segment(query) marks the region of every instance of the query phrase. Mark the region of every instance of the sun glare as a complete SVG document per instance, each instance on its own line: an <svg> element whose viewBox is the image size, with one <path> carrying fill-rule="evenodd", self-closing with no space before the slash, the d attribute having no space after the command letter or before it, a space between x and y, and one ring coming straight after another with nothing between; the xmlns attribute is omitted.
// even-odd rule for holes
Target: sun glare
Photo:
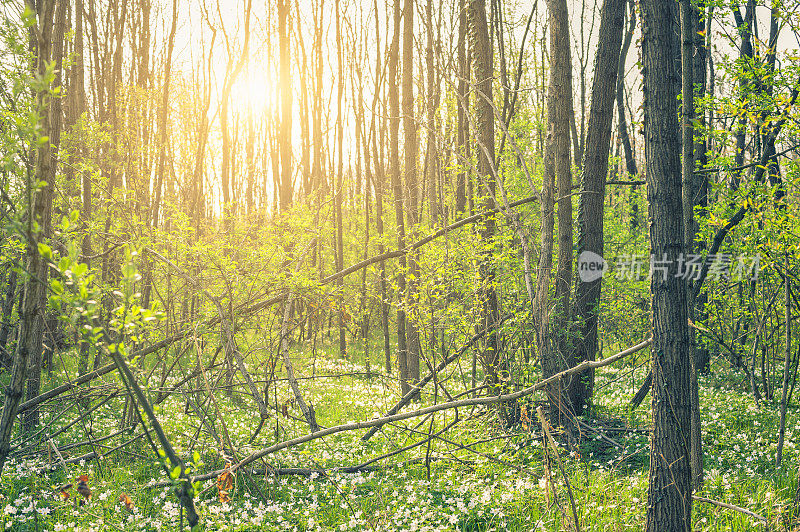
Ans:
<svg viewBox="0 0 800 532"><path fill-rule="evenodd" d="M231 106L237 113L245 113L249 112L258 113L262 113L273 107L273 103L275 99L275 87L269 74L266 70L260 69L258 65L251 65L249 69L241 74L238 81L233 87L230 100Z"/></svg>

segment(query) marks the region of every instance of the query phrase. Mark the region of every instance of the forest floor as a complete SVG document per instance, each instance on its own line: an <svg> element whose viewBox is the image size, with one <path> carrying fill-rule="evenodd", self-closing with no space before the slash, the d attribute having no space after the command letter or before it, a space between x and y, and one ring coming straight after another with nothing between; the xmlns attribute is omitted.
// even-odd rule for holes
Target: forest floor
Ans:
<svg viewBox="0 0 800 532"><path fill-rule="evenodd" d="M195 500L205 530L574 530L574 518L564 477L552 452L546 468L538 423L526 421L506 430L489 407L459 410L459 423L430 442L372 464L372 469L355 473L331 471L301 475L236 474L225 498L215 480L203 481ZM0 484L0 529L23 531L46 530L178 530L181 522L180 505L169 487L153 487L169 480L143 438L102 460L64 465L45 440L27 446L41 452L7 462ZM715 367L711 375L700 377L706 478L702 496L743 507L767 518L770 530L782 530L791 508L798 467L800 420L797 409L789 409L783 465L775 468L779 411L777 398L755 407L745 376ZM567 475L581 531L643 530L647 495L649 398L633 413L627 404L646 374L646 351L636 357L598 370L593 416L583 418L584 439L577 452L561 446L558 454ZM317 350L316 356L294 353L297 374L318 377L299 381L306 399L315 405L320 426L329 426L381 416L398 399L398 384L392 377L378 373L367 380L364 367ZM329 468L352 466L426 438L454 420L454 411L405 421L406 430L387 426L367 443L360 441L364 431L343 432L278 452L255 464L254 468ZM272 404L286 405L286 410L269 419L254 441L249 441L260 419L250 396L216 395L218 414L206 403L218 431L227 432L239 458L264 446L309 432L286 384L270 392ZM199 417L187 414L183 396L175 394L158 406L157 412L177 451L185 458L199 452L198 471L218 469L225 465L215 439L199 427ZM73 429L54 438L59 447L86 440L89 430L95 439L119 430L123 401L115 398L94 411ZM694 530L764 530L764 525L754 518L709 504L694 503ZM86 473L93 496L90 503L78 506L73 487L66 502L59 497L59 487ZM444 378L452 396L469 387L468 369L455 366ZM112 448L142 432L138 426L100 444L99 450ZM121 383L113 377L95 384L95 399ZM74 398L65 399L61 406L51 405L42 417L46 425ZM64 460L89 451L83 446L80 451L64 450ZM130 496L131 510L119 500L123 492ZM54 421L47 430L51 435L63 421ZM434 397L424 394L422 404L433 403Z"/></svg>

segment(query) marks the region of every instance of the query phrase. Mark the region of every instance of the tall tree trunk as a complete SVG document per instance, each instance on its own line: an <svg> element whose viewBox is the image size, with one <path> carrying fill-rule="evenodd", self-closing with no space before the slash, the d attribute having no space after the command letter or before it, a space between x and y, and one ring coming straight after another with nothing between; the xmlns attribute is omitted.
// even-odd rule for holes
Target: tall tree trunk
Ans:
<svg viewBox="0 0 800 532"><path fill-rule="evenodd" d="M226 39L229 66L226 74L220 99L220 108L219 112L222 137L221 181L223 197L223 215L225 220L226 228L230 229L232 204L234 191L231 181L231 144L229 122L230 95L234 84L245 64L248 56L250 32L249 28L252 0L248 0L245 8L244 41L242 50L232 67L230 63L233 59L233 47Z"/></svg>
<svg viewBox="0 0 800 532"><path fill-rule="evenodd" d="M708 59L708 45L711 29L710 22L713 6L706 8L707 2L701 2L703 11L702 16L700 9L694 9L693 14L696 30L694 36L693 75L693 84L698 95L705 96L707 87L706 74ZM708 190L709 184L708 173L693 172L693 205L700 207L699 212L700 217L704 217L708 203ZM708 144L704 135L695 135L694 158L696 168L705 168L707 161ZM710 360L710 353L706 341L701 341L695 348L696 370L702 373L708 373ZM699 293L690 308L698 322L703 322L707 319L706 303L708 298L706 293ZM706 128L706 118L705 113L701 113L694 118L701 129ZM702 239L697 244L698 252L704 252L706 245ZM701 32L702 24L705 24L705 31ZM696 221L694 228L696 233Z"/></svg>
<svg viewBox="0 0 800 532"><path fill-rule="evenodd" d="M682 40L681 53L682 87L681 91L682 167L682 199L684 234L684 250L687 255L694 253L694 242L696 231L694 216L695 196L694 185L695 149L693 119L695 114L694 103L694 70L693 57L695 53L695 37L696 33L694 9L691 0L680 0L681 36ZM691 365L690 378L691 412L691 454L692 486L699 487L703 483L703 467L699 396L696 365L695 334L694 329L689 329L689 356ZM686 281L687 314L689 319L694 320L693 282Z"/></svg>
<svg viewBox="0 0 800 532"><path fill-rule="evenodd" d="M385 251L385 246L383 242L384 227L383 222L383 209L385 177L385 167L383 163L386 118L380 118L380 135L375 122L377 116L373 112L371 125L373 157L375 163L375 183L374 181L376 211L375 215L378 238L378 253L382 255ZM392 370L391 359L391 351L389 327L389 304L387 298L387 282L385 261L381 260L380 265L380 295L381 323L386 374L391 374ZM375 73L381 72L381 54L378 9L377 0L374 0L376 47L376 62ZM374 101L373 108L376 109L381 96L381 77L376 74L374 93ZM379 148L378 139L380 139L380 153ZM385 111L381 114L386 115ZM382 109L386 109L385 105Z"/></svg>
<svg viewBox="0 0 800 532"><path fill-rule="evenodd" d="M280 212L286 212L291 204L293 195L292 142L291 136L292 132L292 93L290 69L290 49L289 36L290 30L289 23L290 0L277 0L278 16L278 29L280 64L279 84L281 97L280 147L281 172L279 189L280 195Z"/></svg>
<svg viewBox="0 0 800 532"><path fill-rule="evenodd" d="M34 214L40 227L41 233L35 236L30 232L29 238L35 238L37 243L43 243L51 237L52 205L55 185L62 120L62 100L58 97L52 98L48 95L42 95L39 100L42 106L42 113L49 116L42 124L42 135L48 139L37 151L37 179L46 183L37 196L41 196L42 206L34 206ZM34 273L36 286L35 290L37 299L33 308L28 307L27 300L21 318L21 325L18 343L27 342L28 356L27 399L39 396L41 377L43 349L42 344L46 327L45 321L48 278L49 270L47 263L39 258L36 265L37 269L31 267L28 271ZM55 63L55 77L53 81L53 90L60 90L62 81L62 67L67 0L57 0L55 11L55 18L51 18L52 30L47 36L49 43L39 41L38 46L43 49L38 56L39 60L46 58ZM31 431L39 425L39 408L35 407L26 411L23 423L24 431ZM24 335L25 321L32 321L31 336ZM39 4L38 9L49 9L49 5ZM34 246L28 252L39 253L38 247ZM39 65L39 75L44 73L44 66ZM26 280L26 299L28 289Z"/></svg>
<svg viewBox="0 0 800 532"><path fill-rule="evenodd" d="M741 37L740 52L740 60L747 62L751 61L753 56L752 30L755 13L755 0L748 0L743 19L738 2L731 6L738 31ZM734 136L736 143L734 162L735 167L740 167L744 164L747 121L747 113L742 112L738 120ZM740 76L739 81L739 99L745 99L751 82L747 76ZM734 174L731 181L731 189L737 190L740 183L741 170Z"/></svg>
<svg viewBox="0 0 800 532"><path fill-rule="evenodd" d="M323 26L324 0L319 1L319 14L314 10L314 26L315 30L313 47L316 53L314 81L315 81L313 109L313 142L314 150L313 189L326 191L326 182L324 177L325 163L323 152L323 99L324 95L323 86Z"/></svg>
<svg viewBox="0 0 800 532"><path fill-rule="evenodd" d="M417 175L417 155L418 151L416 125L414 110L414 90L413 67L414 35L413 27L414 15L414 0L404 0L403 20L402 81L402 105L404 140L404 182L409 194L407 214L412 236L416 233L416 227L419 222L419 201L420 193ZM406 330L408 377L413 383L420 380L420 334L416 323L406 315ZM420 268L416 252L411 252L408 258L409 281L407 281L406 300L407 309L416 308Z"/></svg>
<svg viewBox="0 0 800 532"><path fill-rule="evenodd" d="M337 271L342 271L344 267L343 254L344 250L343 241L343 231L342 206L344 189L343 162L343 118L342 103L344 87L344 77L345 73L341 27L340 0L335 0L335 7L337 58L338 71L337 80L337 115L336 122L337 138L338 166L336 174L336 186L334 191L336 214L336 265ZM343 314L338 312L339 346L340 357L347 357L346 331ZM343 297L342 290L344 280L340 278L337 282L339 297Z"/></svg>
<svg viewBox="0 0 800 532"><path fill-rule="evenodd" d="M302 144L302 154L300 159L302 172L302 189L305 196L309 197L313 189L312 180L311 149L312 142L310 121L311 107L309 101L309 73L307 56L302 32L298 31L294 33L297 39L299 51L299 58L298 63L300 88L299 89L301 99L299 112ZM301 14L299 0L295 0L295 11L299 26L301 18Z"/></svg>
<svg viewBox="0 0 800 532"><path fill-rule="evenodd" d="M156 173L155 194L151 213L147 220L152 220L152 228L158 229L165 169L167 142L167 126L169 118L169 95L171 79L172 57L177 26L177 0L173 0L171 29L169 34L162 92L161 106L159 116L159 150ZM152 269L146 253L143 258L145 262L143 279L142 302L144 308L148 308L150 304L152 285Z"/></svg>
<svg viewBox="0 0 800 532"><path fill-rule="evenodd" d="M434 47L436 43L434 37L433 0L427 0L425 9L426 19L426 57L427 93L426 97L427 105L427 133L425 163L426 182L431 224L436 225L439 219L440 211L437 192L439 184L439 151L436 145L436 115L438 107L438 86L437 71L434 64Z"/></svg>
<svg viewBox="0 0 800 532"><path fill-rule="evenodd" d="M494 71L492 48L487 20L485 0L470 0L471 42L474 62L475 96L475 127L478 156L478 180L485 210L495 209L496 175L494 165L495 150L494 133L494 109L492 84ZM480 231L481 238L485 251L480 259L479 269L481 280L482 328L488 331L481 355L481 361L490 385L495 393L502 393L498 372L504 369L500 363L502 355L498 332L495 327L499 320L499 302L494 286L495 274L491 250L496 231L495 221L493 217L487 217Z"/></svg>
<svg viewBox="0 0 800 532"><path fill-rule="evenodd" d="M74 43L75 63L72 70L72 81L70 89L72 101L72 110L74 121L78 120L85 110L84 60L83 56L84 52L83 39L84 41L83 18L84 12L83 0L75 0L75 30ZM87 269L91 267L91 258L92 253L91 240L91 234L88 228L88 223L92 216L92 199L91 176L87 173L79 173L81 181L80 189L81 205L81 216L85 233L83 237L81 249L81 262L86 263ZM88 370L88 361L90 346L88 342L81 341L80 347L79 374L83 376ZM77 152L78 156L82 153L83 147L79 146Z"/></svg>
<svg viewBox="0 0 800 532"><path fill-rule="evenodd" d="M785 331L784 370L782 384L782 391L780 409L779 431L776 458L776 467L780 468L781 464L785 434L789 382L791 365L791 349L792 345L791 328L791 291L789 269L789 260L787 254L784 262L786 270L784 274L785 318Z"/></svg>
<svg viewBox="0 0 800 532"><path fill-rule="evenodd" d="M628 178L632 179L638 175L637 165L632 147L631 138L629 134L625 108L625 84L626 62L627 56L636 26L636 9L633 0L629 0L630 8L628 18L628 24L619 57L616 96L618 127L618 136L624 148L626 169L628 174Z"/></svg>
<svg viewBox="0 0 800 532"><path fill-rule="evenodd" d="M399 98L398 75L399 52L401 28L401 0L394 0L393 7L393 37L388 68L389 120L390 137L389 142L389 156L395 212L398 249L405 249L404 195L400 171L399 146L400 106ZM398 294L398 305L396 317L397 324L398 364L398 376L400 380L402 396L410 391L408 368L408 354L406 330L406 312L404 307L406 294L406 277L405 273L406 265L405 254L399 258L399 270L397 274Z"/></svg>
<svg viewBox="0 0 800 532"><path fill-rule="evenodd" d="M578 269L602 259L604 245L603 220L606 176L608 172L608 163L619 59L626 0L605 0L602 9L587 131L578 212ZM571 367L585 360L595 360L598 347L598 313L602 278L591 274L591 270L579 271L576 288L575 313L579 328ZM572 408L579 414L591 399L594 386L594 372L591 370L572 379L569 383L569 396Z"/></svg>
<svg viewBox="0 0 800 532"><path fill-rule="evenodd" d="M177 18L178 14L177 9L178 4L177 0L173 0L172 13L172 22L167 47L167 53L164 76L164 85L162 91L162 97L159 122L159 153L157 167L157 181L155 187L155 196L152 209L153 228L158 228L160 207L164 177L167 139L167 125L169 117L169 94L171 78L172 56L177 25ZM147 288L149 293L149 282Z"/></svg>
<svg viewBox="0 0 800 532"><path fill-rule="evenodd" d="M685 438L690 433L691 417L689 337L685 280L676 275L679 256L684 253L684 232L681 201L681 178L676 86L674 22L677 16L675 3L656 0L642 0L642 12L644 27L643 49L645 154L651 222L650 227L650 246L655 262L651 282L653 333L652 364L653 381L652 396L653 433L651 439L647 523L648 532L663 531L686 532L690 529L692 508L690 450Z"/></svg>
<svg viewBox="0 0 800 532"><path fill-rule="evenodd" d="M44 316L47 291L48 265L39 250L39 243L44 244L50 235L56 159L54 157L53 143L58 141L54 136L54 123L49 90L45 89L36 94L36 103L40 111L40 137L50 137L49 141L41 143L36 150L35 174L29 176L26 182L27 222L25 230L26 244L26 270L30 274L25 278L19 328L10 381L7 385L0 423L0 474L10 450L10 441L18 406L25 390L26 380L30 386L29 368L38 364L40 359L44 332ZM37 55L36 74L44 78L54 42L54 16L57 0L38 2L34 11L37 15L37 23L31 33ZM38 412L35 419L26 417L25 424L38 420ZM42 181L46 183L38 189L35 184ZM39 225L39 231L34 231L34 221ZM59 7L62 20L65 12Z"/></svg>
<svg viewBox="0 0 800 532"><path fill-rule="evenodd" d="M459 29L457 47L457 99L456 103L457 109L457 141L459 158L470 160L469 128L468 123L469 97L468 85L470 78L470 70L467 56L468 28L468 18L467 13L469 0L460 0L458 4L459 8ZM457 161L458 168L456 176L455 199L456 218L461 218L467 209L467 188L466 183L468 176L466 169L467 165L462 160Z"/></svg>
<svg viewBox="0 0 800 532"><path fill-rule="evenodd" d="M572 67L570 50L568 12L566 0L548 0L551 63L547 105L548 133L545 168L545 181L555 183L558 197L558 260L555 278L555 298L552 316L540 320L541 334L540 348L544 378L566 369L567 365L568 344L570 335L567 330L569 324L573 242L572 227L572 180L570 150L570 127L574 117L572 94ZM567 426L572 408L562 383L557 382L547 388L547 394L556 415L555 422ZM546 296L543 305L547 307Z"/></svg>

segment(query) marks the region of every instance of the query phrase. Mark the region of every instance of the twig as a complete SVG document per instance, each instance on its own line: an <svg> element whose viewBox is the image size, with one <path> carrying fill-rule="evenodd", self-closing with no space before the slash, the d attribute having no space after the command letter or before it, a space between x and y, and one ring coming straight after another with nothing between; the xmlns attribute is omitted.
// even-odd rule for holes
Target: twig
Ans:
<svg viewBox="0 0 800 532"><path fill-rule="evenodd" d="M557 462L560 471L564 479L571 505L576 532L580 532L579 520L576 506L570 482L562 463L556 444L549 429L548 423L542 411L541 406L538 406L536 410L539 417L544 434L546 439L549 443Z"/></svg>
<svg viewBox="0 0 800 532"><path fill-rule="evenodd" d="M747 509L731 504L714 500L704 497L693 495L692 499L696 501L710 504L742 513L750 517L761 521L767 524L767 520L766 518Z"/></svg>
<svg viewBox="0 0 800 532"><path fill-rule="evenodd" d="M492 327L483 330L473 336L461 347L454 353L440 362L438 366L418 383L412 385L410 390L386 413L386 417L397 413L403 407L410 403L414 398L418 396L422 388L432 380L436 375L447 367L451 363L456 360L479 340L492 330L503 324L512 315L506 315L495 323ZM366 442L379 430L379 424L365 434L361 439Z"/></svg>

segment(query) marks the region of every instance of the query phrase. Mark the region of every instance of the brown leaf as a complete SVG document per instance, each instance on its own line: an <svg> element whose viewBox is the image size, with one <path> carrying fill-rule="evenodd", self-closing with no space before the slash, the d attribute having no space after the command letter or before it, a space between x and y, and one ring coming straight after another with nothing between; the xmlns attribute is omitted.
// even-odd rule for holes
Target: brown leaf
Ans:
<svg viewBox="0 0 800 532"><path fill-rule="evenodd" d="M123 503L124 507L130 512L133 513L135 508L134 503L126 492L122 492L119 497L119 502Z"/></svg>
<svg viewBox="0 0 800 532"><path fill-rule="evenodd" d="M233 488L234 475L229 470L232 465L230 461L226 461L225 470L217 479L216 483L219 491L219 496L220 502L226 502L230 500L228 496L229 491Z"/></svg>

